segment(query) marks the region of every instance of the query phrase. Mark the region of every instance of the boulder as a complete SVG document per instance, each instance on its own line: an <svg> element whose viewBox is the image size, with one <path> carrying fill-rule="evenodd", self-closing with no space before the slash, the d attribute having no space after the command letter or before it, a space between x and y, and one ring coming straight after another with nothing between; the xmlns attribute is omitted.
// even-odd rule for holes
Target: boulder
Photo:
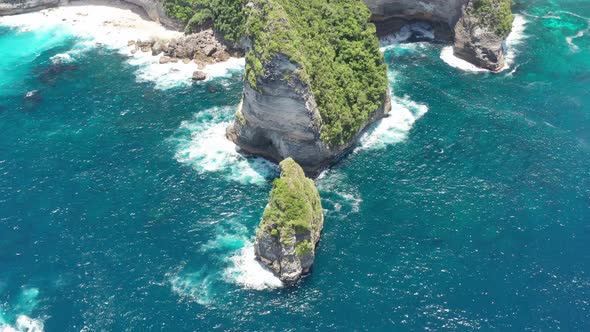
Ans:
<svg viewBox="0 0 590 332"><path fill-rule="evenodd" d="M202 81L206 79L207 77L206 73L205 73L202 71L195 71L192 76L192 80L195 81Z"/></svg>

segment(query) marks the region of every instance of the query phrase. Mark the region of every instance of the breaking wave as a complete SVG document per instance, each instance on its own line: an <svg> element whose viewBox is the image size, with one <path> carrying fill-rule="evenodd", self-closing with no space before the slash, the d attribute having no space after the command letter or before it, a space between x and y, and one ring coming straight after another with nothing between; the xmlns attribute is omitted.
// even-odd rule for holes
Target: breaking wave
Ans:
<svg viewBox="0 0 590 332"><path fill-rule="evenodd" d="M241 249L229 258L230 264L228 268L224 271L224 275L225 279L231 282L242 286L246 288L258 290L277 288L283 287L283 285L280 279L276 277L273 273L261 265L256 259L253 243L250 241L246 241Z"/></svg>
<svg viewBox="0 0 590 332"><path fill-rule="evenodd" d="M40 291L36 288L24 288L19 295L14 303L3 303L2 306L6 305L6 307L0 307L0 332L44 332L44 324L42 320L31 318L30 316L36 308L39 302L38 297Z"/></svg>
<svg viewBox="0 0 590 332"><path fill-rule="evenodd" d="M435 38L434 32L430 24L426 22L414 22L416 23L409 24L402 27L399 32L389 35L380 38L380 49L382 53L392 48L401 43L403 43L411 40L415 41L434 40Z"/></svg>
<svg viewBox="0 0 590 332"><path fill-rule="evenodd" d="M177 144L175 159L182 163L190 165L201 174L213 172L222 174L226 179L243 183L263 184L279 172L276 165L261 157L245 157L238 152L235 144L226 138L226 130L235 111L235 107L216 107L194 114L193 120L183 121L172 140Z"/></svg>
<svg viewBox="0 0 590 332"><path fill-rule="evenodd" d="M183 266L177 271L168 275L168 279L174 292L182 297L206 306L213 306L217 304L216 300L222 295L224 284L234 284L247 289L260 290L279 288L284 285L273 273L256 260L253 243L251 239L252 236L247 227L242 224L238 218L230 218L220 222L215 229L215 236L199 248L200 252L213 259L211 265L201 267L197 272L187 272L188 266Z"/></svg>

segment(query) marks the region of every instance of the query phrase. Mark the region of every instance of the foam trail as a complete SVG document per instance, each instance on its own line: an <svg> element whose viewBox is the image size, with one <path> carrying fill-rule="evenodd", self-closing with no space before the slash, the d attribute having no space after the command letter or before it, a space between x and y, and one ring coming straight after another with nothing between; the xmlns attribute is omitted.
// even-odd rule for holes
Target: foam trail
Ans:
<svg viewBox="0 0 590 332"><path fill-rule="evenodd" d="M214 278L213 276L209 275L203 270L199 271L199 272L180 275L169 276L169 281L172 287L173 292L182 297L188 298L202 305L210 305L213 303L212 298L211 289Z"/></svg>
<svg viewBox="0 0 590 332"><path fill-rule="evenodd" d="M240 154L234 144L225 137L226 129L230 124L230 120L236 107L216 107L199 113L190 121L183 121L173 140L177 143L175 158L179 162L191 165L196 171L202 174L212 172L222 173L226 179L243 183L264 184L267 178L271 178L277 171L276 165L265 159L258 157L247 158Z"/></svg>
<svg viewBox="0 0 590 332"><path fill-rule="evenodd" d="M505 57L505 66L500 71L508 70L514 63L517 53L517 48L526 38L525 31L526 25L528 22L523 15L514 15L514 19L511 32L506 39L507 51ZM442 49L440 57L442 60L450 66L464 71L477 73L490 72L489 70L478 67L464 60L459 58L454 55L452 46L447 46Z"/></svg>
<svg viewBox="0 0 590 332"><path fill-rule="evenodd" d="M337 213L333 217L340 219L347 219L350 214L359 212L363 201L362 197L356 188L348 185L349 181L347 181L346 175L339 170L335 169L328 169L321 173L316 180L316 184L321 194L324 211L328 214L333 212Z"/></svg>

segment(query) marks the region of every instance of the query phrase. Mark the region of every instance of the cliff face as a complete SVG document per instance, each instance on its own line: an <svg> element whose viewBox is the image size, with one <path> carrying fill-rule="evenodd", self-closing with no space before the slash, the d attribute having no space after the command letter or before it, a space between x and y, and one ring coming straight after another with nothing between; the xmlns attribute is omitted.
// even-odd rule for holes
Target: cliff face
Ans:
<svg viewBox="0 0 590 332"><path fill-rule="evenodd" d="M285 55L279 54L268 64L266 70L270 74L259 79L254 89L248 81L245 82L242 101L234 122L227 130L227 137L248 153L264 156L275 161L279 161L288 157L293 157L309 174L315 174L318 170L334 161L343 153L352 147L362 130L353 138L345 144L336 147L332 147L321 139L321 133L323 122L314 97L308 84L300 80L296 74L299 68L296 64L291 63ZM385 116L390 109L389 95L387 93L383 104L363 124L362 129L371 123Z"/></svg>
<svg viewBox="0 0 590 332"><path fill-rule="evenodd" d="M479 67L485 68L494 71L500 71L505 65L504 50L504 41L508 35L512 27L513 17L511 13L511 0L473 0L466 4L462 10L463 14L455 26L455 36L454 53L456 56L472 63Z"/></svg>
<svg viewBox="0 0 590 332"><path fill-rule="evenodd" d="M451 26L455 24L462 15L462 6L466 4L469 0L363 0L373 15L373 19L378 20L386 20L392 18L402 18L408 20L416 19L437 22L444 22Z"/></svg>
<svg viewBox="0 0 590 332"><path fill-rule="evenodd" d="M439 39L446 39L454 41L454 52L456 56L485 69L496 71L504 67L504 56L503 43L509 31L502 29L498 30L497 26L507 23L511 0L363 0L372 13L374 19L380 28L387 32L389 23L399 19L407 21L416 20L428 21L432 24ZM488 13L483 13L493 17L490 19L482 17L482 10L476 10L479 6L487 8Z"/></svg>
<svg viewBox="0 0 590 332"><path fill-rule="evenodd" d="M290 158L280 162L281 177L274 182L269 201L266 207L256 235L255 252L258 259L267 266L283 281L292 282L297 280L303 275L309 273L315 258L316 246L323 228L323 214L319 194L312 180L305 177L302 168Z"/></svg>

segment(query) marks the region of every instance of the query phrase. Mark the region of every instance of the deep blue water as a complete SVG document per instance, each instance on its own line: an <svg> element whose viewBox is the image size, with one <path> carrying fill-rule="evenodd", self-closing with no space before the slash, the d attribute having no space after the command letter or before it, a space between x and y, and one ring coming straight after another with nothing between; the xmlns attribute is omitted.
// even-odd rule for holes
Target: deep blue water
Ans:
<svg viewBox="0 0 590 332"><path fill-rule="evenodd" d="M469 73L448 66L439 58L443 44L403 44L386 50L395 105L393 114L364 139L356 151L317 180L325 210L325 227L313 273L294 288L273 288L277 281L255 268L250 246L276 170L263 160L242 158L222 136L240 98L243 79L239 71L199 84L162 88L148 79L138 79L138 68L116 51L98 47L76 53L74 61L61 63L50 58L78 47L76 38L58 29L26 32L0 27L0 301L0 332L27 316L47 331L246 330L413 330L590 331L590 1L521 0L514 10L528 21L511 68L499 74ZM38 98L24 100L23 95L36 89Z"/></svg>

